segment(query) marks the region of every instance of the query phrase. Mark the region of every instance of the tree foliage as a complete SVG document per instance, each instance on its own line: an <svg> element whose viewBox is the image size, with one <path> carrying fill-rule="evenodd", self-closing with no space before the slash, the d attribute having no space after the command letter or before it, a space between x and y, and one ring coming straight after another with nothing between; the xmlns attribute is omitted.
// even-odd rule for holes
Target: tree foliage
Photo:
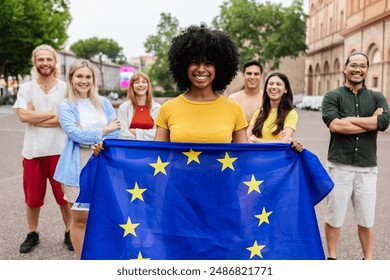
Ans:
<svg viewBox="0 0 390 280"><path fill-rule="evenodd" d="M167 13L161 13L160 22L157 27L157 35L149 35L144 45L147 53L152 53L155 57L155 62L148 70L148 74L153 84L157 84L161 86L166 90L173 89L172 82L170 78L167 57L168 52L171 46L172 40L180 31L179 24L178 20L174 17Z"/></svg>
<svg viewBox="0 0 390 280"><path fill-rule="evenodd" d="M254 0L230 0L223 3L220 13L213 21L214 26L228 32L239 48L242 66L247 61L253 59L259 59L272 70L277 69L280 63L280 59L287 56L294 57L298 57L300 52L305 51L307 47L305 42L306 38L306 14L304 13L302 0L293 0L291 6L286 8L279 4L272 4L268 1L264 4L258 3Z"/></svg>
<svg viewBox="0 0 390 280"><path fill-rule="evenodd" d="M56 49L60 49L68 38L67 29L71 21L71 16L69 10L69 0L0 0L0 28L1 32L0 39L0 74L10 75L15 76L28 74L32 66L31 58L32 52L37 45L46 44L50 45Z"/></svg>
<svg viewBox="0 0 390 280"><path fill-rule="evenodd" d="M78 57L88 59L97 58L101 62L103 62L105 56L110 62L117 63L121 64L126 61L125 57L123 53L123 49L117 42L112 39L92 37L84 40L79 40L74 43L70 46L70 50Z"/></svg>
<svg viewBox="0 0 390 280"><path fill-rule="evenodd" d="M103 62L105 58L112 62L122 64L126 64L126 59L123 53L123 49L117 42L112 39L92 37L84 40L79 40L74 43L70 46L70 50L79 58L84 58L90 60L94 58L98 59L99 63L99 69L101 74L102 80L102 88L105 89L104 81L103 68Z"/></svg>

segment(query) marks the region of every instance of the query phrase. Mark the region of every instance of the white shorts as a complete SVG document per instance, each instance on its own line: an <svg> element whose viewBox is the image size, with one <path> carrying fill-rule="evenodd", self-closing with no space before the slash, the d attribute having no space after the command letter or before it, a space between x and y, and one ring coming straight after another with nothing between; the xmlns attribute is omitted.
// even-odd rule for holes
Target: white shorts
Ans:
<svg viewBox="0 0 390 280"><path fill-rule="evenodd" d="M61 186L64 194L64 199L73 204L74 204L78 197L80 192L80 187L66 185L62 184Z"/></svg>
<svg viewBox="0 0 390 280"><path fill-rule="evenodd" d="M89 204L87 203L76 203L76 201L80 193L80 187L76 186L71 186L62 184L62 190L64 194L64 199L73 204L74 204L72 208L74 210L88 210L89 208ZM80 147L80 161L81 169L85 166L93 152L92 149L88 148Z"/></svg>
<svg viewBox="0 0 390 280"><path fill-rule="evenodd" d="M325 222L333 227L340 228L344 223L349 201L351 199L354 210L355 218L358 225L369 228L373 227L375 216L376 194L377 172L365 172L345 170L338 168L327 167L327 171L334 183L334 188L327 197L327 206L325 218Z"/></svg>

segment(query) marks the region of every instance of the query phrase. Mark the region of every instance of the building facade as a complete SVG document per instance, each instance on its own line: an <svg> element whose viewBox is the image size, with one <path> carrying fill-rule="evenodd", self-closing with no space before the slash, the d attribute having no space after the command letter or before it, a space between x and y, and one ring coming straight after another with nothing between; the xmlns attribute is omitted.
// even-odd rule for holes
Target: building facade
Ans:
<svg viewBox="0 0 390 280"><path fill-rule="evenodd" d="M123 65L107 62L103 62L102 69L103 74L104 72L104 90L103 87L103 82L101 73L99 69L99 62L92 59L91 62L95 67L96 79L98 88L100 92L107 91L112 91L116 90L120 88L120 69ZM60 61L60 71L61 69L60 79L66 81L66 76L68 72L70 66L77 58L73 53L65 51L59 51ZM134 72L138 72L138 66L130 65L134 68Z"/></svg>
<svg viewBox="0 0 390 280"><path fill-rule="evenodd" d="M130 63L138 68L140 72L144 72L146 68L155 63L155 57L151 55L146 55L142 56L134 57L130 58Z"/></svg>
<svg viewBox="0 0 390 280"><path fill-rule="evenodd" d="M342 85L344 81L343 68L346 57L356 51L365 53L370 59L370 68L365 82L368 88L372 88L382 92L390 101L390 0L309 0L309 15L307 23L307 44L309 48L306 53L305 66L305 91L306 95L320 96L324 95L326 91Z"/></svg>

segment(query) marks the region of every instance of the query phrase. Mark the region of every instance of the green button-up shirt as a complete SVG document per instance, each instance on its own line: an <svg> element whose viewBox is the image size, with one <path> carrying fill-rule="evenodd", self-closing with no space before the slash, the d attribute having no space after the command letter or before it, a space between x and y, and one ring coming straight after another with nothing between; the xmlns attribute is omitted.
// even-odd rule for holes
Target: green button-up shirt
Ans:
<svg viewBox="0 0 390 280"><path fill-rule="evenodd" d="M378 123L376 131L370 131L363 133L349 135L336 133L331 133L330 141L328 151L328 161L362 167L368 167L377 166L377 135L378 131L383 131L388 128L390 121L390 111L386 99L382 93L369 90L365 87L361 88L355 95L350 88L343 86L325 93L322 104L322 118L325 124L329 127L330 123L336 118L353 117L371 117L377 108L383 108L383 113L378 116Z"/></svg>

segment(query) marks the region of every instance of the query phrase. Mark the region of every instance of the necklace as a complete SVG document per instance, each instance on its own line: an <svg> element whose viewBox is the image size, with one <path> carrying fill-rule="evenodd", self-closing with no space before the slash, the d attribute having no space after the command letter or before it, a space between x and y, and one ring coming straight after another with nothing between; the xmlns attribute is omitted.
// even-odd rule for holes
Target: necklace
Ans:
<svg viewBox="0 0 390 280"><path fill-rule="evenodd" d="M42 82L38 82L39 85L43 92L44 91L46 93L47 93L51 90L54 85L56 81L56 79L53 79L55 80L48 82L50 83L45 84Z"/></svg>

